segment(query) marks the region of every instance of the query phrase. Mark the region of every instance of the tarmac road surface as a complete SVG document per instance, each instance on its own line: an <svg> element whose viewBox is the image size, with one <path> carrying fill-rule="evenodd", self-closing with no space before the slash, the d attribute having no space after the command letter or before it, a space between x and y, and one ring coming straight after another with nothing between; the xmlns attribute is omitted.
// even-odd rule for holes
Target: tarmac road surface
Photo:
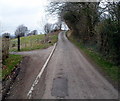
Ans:
<svg viewBox="0 0 120 101"><path fill-rule="evenodd" d="M54 53L49 63L47 68L46 83L45 91L43 96L42 99L55 99L59 98L68 99L118 99L118 93L110 83L98 72L92 64L87 61L87 60L81 53L67 38L64 31L59 34L59 37L58 44Z"/></svg>
<svg viewBox="0 0 120 101"><path fill-rule="evenodd" d="M65 35L65 32L60 32L58 37L58 41L57 46L42 76L39 80L38 84L35 86L31 96L31 99L60 99L58 98L65 99L118 99L118 92L97 70L82 54L67 38ZM27 56L23 61L21 65L21 71L17 79L11 88L10 92L9 93L8 99L28 99L27 95L36 77L39 73L45 61L49 55L53 47L44 50L40 50L28 52L16 53L19 54L27 55Z"/></svg>

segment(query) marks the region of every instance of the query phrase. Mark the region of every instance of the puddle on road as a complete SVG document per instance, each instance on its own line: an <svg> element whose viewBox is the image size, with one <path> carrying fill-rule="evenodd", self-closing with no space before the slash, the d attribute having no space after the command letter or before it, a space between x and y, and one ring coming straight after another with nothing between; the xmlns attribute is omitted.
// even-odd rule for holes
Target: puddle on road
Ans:
<svg viewBox="0 0 120 101"><path fill-rule="evenodd" d="M52 95L52 96L59 97L59 98L63 98L67 96L68 96L68 80L64 77L58 77L54 79L53 82L52 93L51 91Z"/></svg>

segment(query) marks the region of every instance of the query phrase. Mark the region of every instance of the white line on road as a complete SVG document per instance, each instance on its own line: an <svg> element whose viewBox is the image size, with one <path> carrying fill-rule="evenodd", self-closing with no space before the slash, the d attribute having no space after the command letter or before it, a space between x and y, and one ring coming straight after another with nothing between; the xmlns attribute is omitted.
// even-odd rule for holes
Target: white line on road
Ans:
<svg viewBox="0 0 120 101"><path fill-rule="evenodd" d="M35 80L32 85L28 93L27 94L28 99L30 99L32 95L32 91L34 90L35 85L38 85L36 84L40 81L39 80L41 77L45 69L46 68L49 61L52 56L55 49L57 45L57 42L56 44L55 42L54 47L51 52L45 63L42 68Z"/></svg>

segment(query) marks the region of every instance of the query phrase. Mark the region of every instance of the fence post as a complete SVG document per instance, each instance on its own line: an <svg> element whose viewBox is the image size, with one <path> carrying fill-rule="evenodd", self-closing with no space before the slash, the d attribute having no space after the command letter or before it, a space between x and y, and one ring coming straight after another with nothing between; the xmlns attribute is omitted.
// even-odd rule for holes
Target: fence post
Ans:
<svg viewBox="0 0 120 101"><path fill-rule="evenodd" d="M20 51L20 36L18 34L18 51Z"/></svg>
<svg viewBox="0 0 120 101"><path fill-rule="evenodd" d="M9 36L5 36L7 37L2 38L2 59L3 61L7 58L9 57Z"/></svg>

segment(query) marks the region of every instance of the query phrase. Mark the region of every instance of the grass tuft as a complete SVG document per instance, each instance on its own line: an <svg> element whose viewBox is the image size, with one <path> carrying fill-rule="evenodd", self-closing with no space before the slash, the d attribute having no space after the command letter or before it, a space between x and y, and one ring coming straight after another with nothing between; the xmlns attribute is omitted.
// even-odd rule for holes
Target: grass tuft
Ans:
<svg viewBox="0 0 120 101"><path fill-rule="evenodd" d="M21 61L23 57L24 56L18 55L16 55L10 54L8 58L4 61L3 62L2 76L2 80L3 79L10 74L11 74L11 72L15 69L13 68L17 68L16 67Z"/></svg>

